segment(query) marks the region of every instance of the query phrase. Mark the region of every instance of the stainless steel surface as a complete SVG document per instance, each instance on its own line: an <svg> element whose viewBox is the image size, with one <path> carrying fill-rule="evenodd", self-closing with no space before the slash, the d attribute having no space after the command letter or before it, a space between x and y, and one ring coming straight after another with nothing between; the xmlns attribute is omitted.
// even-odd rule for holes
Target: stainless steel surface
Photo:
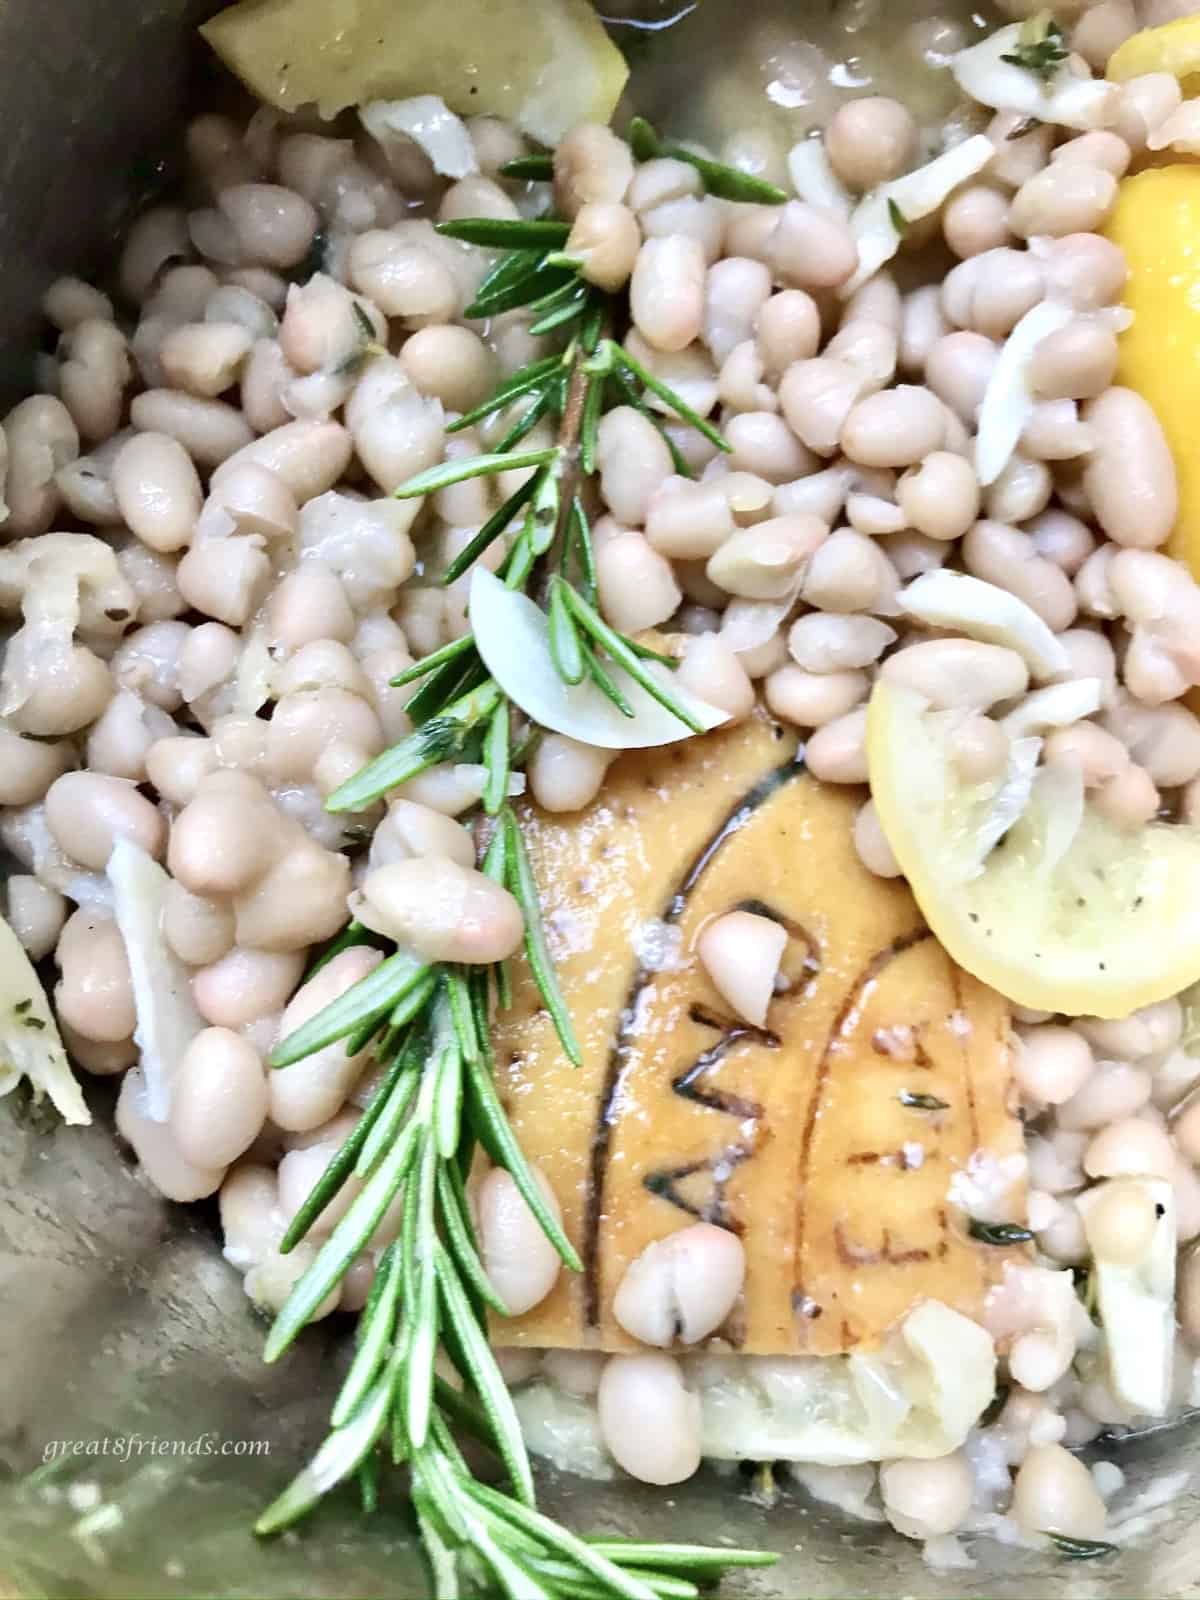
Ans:
<svg viewBox="0 0 1200 1600"><path fill-rule="evenodd" d="M261 1546L245 1531L254 1509L281 1486L319 1436L344 1330L321 1327L275 1370L260 1366L262 1327L218 1252L212 1214L169 1206L147 1188L112 1144L101 1094L99 1124L90 1130L39 1131L39 1123L0 1108L0 1474L0 1593L135 1600L187 1597L423 1597L427 1588L400 1508L363 1524L349 1498L281 1541ZM37 297L56 270L89 268L111 250L131 193L180 120L194 8L182 0L0 0L0 390L21 385L35 344ZM761 1543L785 1555L776 1571L747 1581L739 1592L782 1600L987 1595L1017 1600L1134 1596L1163 1600L1200 1595L1200 1505L1188 1493L1138 1547L1098 1566L1071 1566L976 1542L974 1571L934 1575L905 1540L838 1520L793 1493L770 1515L746 1501L741 1480L708 1478L670 1493L560 1481L545 1484L545 1504L578 1525L665 1537ZM1138 1487L1200 1464L1197 1437L1177 1432L1130 1444L1116 1457ZM252 1455L210 1454L236 1441L266 1441L271 1451ZM39 1472L47 1448L55 1440L80 1451Z"/></svg>

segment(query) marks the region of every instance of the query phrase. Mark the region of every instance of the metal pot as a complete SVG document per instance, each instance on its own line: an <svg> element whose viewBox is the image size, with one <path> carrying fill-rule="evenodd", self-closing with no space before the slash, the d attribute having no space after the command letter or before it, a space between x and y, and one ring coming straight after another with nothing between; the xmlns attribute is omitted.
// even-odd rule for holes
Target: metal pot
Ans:
<svg viewBox="0 0 1200 1600"><path fill-rule="evenodd" d="M276 1369L260 1364L263 1327L219 1253L214 1216L167 1205L143 1183L117 1149L109 1129L110 1102L99 1085L94 1127L68 1131L6 1101L0 1113L0 1538L0 1593L147 1600L178 1596L332 1597L424 1595L428 1588L399 1497L368 1522L348 1494L293 1535L262 1545L247 1531L254 1512L282 1487L321 1433L344 1329L318 1328ZM41 290L61 270L85 272L103 262L171 140L194 63L190 27L208 7L186 0L6 0L0 7L0 275L0 396L6 401L30 386ZM1096 1565L1074 1567L979 1542L975 1571L935 1574L923 1565L918 1548L885 1530L849 1522L791 1491L769 1514L747 1498L744 1478L707 1476L669 1494L626 1483L545 1482L545 1506L576 1525L655 1538L737 1541L781 1551L779 1567L745 1582L745 1592L791 1600L859 1596L1146 1596L1200 1596L1200 1523L1185 1481L1200 1472L1198 1435L1184 1427L1131 1441L1114 1452L1134 1488L1160 1498L1172 1479L1177 1497L1136 1548Z"/></svg>

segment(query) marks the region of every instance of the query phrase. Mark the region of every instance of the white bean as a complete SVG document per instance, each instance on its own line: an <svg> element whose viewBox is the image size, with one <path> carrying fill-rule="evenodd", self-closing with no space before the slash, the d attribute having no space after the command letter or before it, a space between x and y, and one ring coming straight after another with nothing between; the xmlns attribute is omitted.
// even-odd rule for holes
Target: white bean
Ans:
<svg viewBox="0 0 1200 1600"><path fill-rule="evenodd" d="M184 1159L200 1168L224 1167L241 1156L258 1137L268 1110L267 1080L258 1053L243 1037L226 1029L210 1028L197 1035L183 1054L173 1083L168 1126Z"/></svg>
<svg viewBox="0 0 1200 1600"><path fill-rule="evenodd" d="M595 554L597 586L601 608L606 618L622 632L633 633L662 624L675 612L683 598L669 562L638 533L629 532L603 543Z"/></svg>
<svg viewBox="0 0 1200 1600"><path fill-rule="evenodd" d="M644 1343L666 1348L678 1340L686 1345L694 1345L717 1331L735 1307L742 1292L745 1275L745 1250L737 1235L703 1221L681 1229L647 1246L627 1267L613 1299L613 1316L623 1329Z"/></svg>
<svg viewBox="0 0 1200 1600"><path fill-rule="evenodd" d="M62 1019L86 1038L111 1044L131 1037L137 1020L130 971L124 943L114 920L79 909L68 919L61 932L55 958L62 974L54 996L56 1009Z"/></svg>
<svg viewBox="0 0 1200 1600"><path fill-rule="evenodd" d="M167 889L162 918L163 936L178 957L188 965L199 966L210 965L228 953L235 941L235 927L232 907L226 901L196 896L173 879Z"/></svg>
<svg viewBox="0 0 1200 1600"><path fill-rule="evenodd" d="M321 1127L337 1113L367 1064L368 1050L348 1057L344 1041L338 1041L287 1068L272 1072L268 1080L271 1119L280 1127L293 1132L308 1132ZM380 952L360 947L341 952L298 990L285 1009L278 1028L281 1042L373 971L382 958Z"/></svg>
<svg viewBox="0 0 1200 1600"><path fill-rule="evenodd" d="M755 336L766 374L777 380L792 364L815 357L820 345L821 322L819 309L814 299L803 290L790 289L777 292L764 302L758 315Z"/></svg>
<svg viewBox="0 0 1200 1600"><path fill-rule="evenodd" d="M0 725L0 805L15 807L29 805L42 799L52 783L72 765L74 753L70 744L23 737L6 726Z"/></svg>
<svg viewBox="0 0 1200 1600"><path fill-rule="evenodd" d="M1106 1519L1105 1507L1085 1463L1058 1444L1039 1444L1030 1448L1014 1480L1011 1513L1025 1535L1056 1533L1067 1538L1096 1540L1103 1536Z"/></svg>
<svg viewBox="0 0 1200 1600"><path fill-rule="evenodd" d="M671 559L707 560L734 531L734 520L722 479L698 483L672 475L664 480L652 496L646 511L646 538L658 553Z"/></svg>
<svg viewBox="0 0 1200 1600"><path fill-rule="evenodd" d="M916 155L918 130L911 112L900 101L882 96L865 96L844 102L829 121L825 134L825 147L831 165L839 178L853 188L864 191L898 177L908 170Z"/></svg>
<svg viewBox="0 0 1200 1600"><path fill-rule="evenodd" d="M1018 1046L1013 1055L1013 1074L1024 1095L1035 1104L1061 1106L1082 1090L1095 1069L1095 1061L1089 1043L1070 1027L1047 1023L1017 1030Z"/></svg>
<svg viewBox="0 0 1200 1600"><path fill-rule="evenodd" d="M159 351L165 377L171 386L206 398L216 398L235 383L244 360L254 343L253 335L246 327L233 322L221 323L206 318L205 322L181 325L166 336Z"/></svg>
<svg viewBox="0 0 1200 1600"><path fill-rule="evenodd" d="M1171 1178L1176 1154L1166 1132L1151 1122L1135 1117L1125 1117L1108 1124L1090 1140L1084 1153L1083 1166L1090 1177L1097 1178L1131 1175L1148 1175Z"/></svg>
<svg viewBox="0 0 1200 1600"><path fill-rule="evenodd" d="M744 598L761 600L779 598L793 591L799 575L804 572L828 537L828 526L811 515L797 514L771 518L734 533L710 558L705 569L708 577L721 589Z"/></svg>
<svg viewBox="0 0 1200 1600"><path fill-rule="evenodd" d="M448 860L418 859L394 863L368 874L356 899L356 915L368 926L398 940L426 960L489 963L512 955L521 942L525 926L519 905L508 892L481 873Z"/></svg>
<svg viewBox="0 0 1200 1600"><path fill-rule="evenodd" d="M239 944L270 952L300 951L335 935L344 921L344 908L350 885L350 864L344 855L324 849L304 836L265 872L255 885L238 897L236 904L236 937Z"/></svg>
<svg viewBox="0 0 1200 1600"><path fill-rule="evenodd" d="M806 603L822 610L842 612L873 611L883 615L896 615L897 575L883 551L873 540L851 529L839 529L820 545L809 562L802 593Z"/></svg>
<svg viewBox="0 0 1200 1600"><path fill-rule="evenodd" d="M166 1198L179 1202L188 1202L207 1197L217 1191L226 1175L223 1165L212 1168L196 1166L185 1157L168 1125L150 1119L143 1110L144 1089L141 1068L133 1068L124 1077L117 1103L115 1121L118 1132L133 1149L146 1176Z"/></svg>
<svg viewBox="0 0 1200 1600"><path fill-rule="evenodd" d="M706 278L703 339L717 363L724 363L735 347L751 339L771 296L771 276L764 264L747 258L728 257L709 268Z"/></svg>
<svg viewBox="0 0 1200 1600"><path fill-rule="evenodd" d="M131 420L138 429L169 435L183 447L194 462L203 468L214 468L252 443L253 430L238 408L220 400L207 399L166 388L155 388L135 396L130 407Z"/></svg>
<svg viewBox="0 0 1200 1600"><path fill-rule="evenodd" d="M272 953L235 947L217 961L197 970L192 979L193 1000L202 1017L213 1026L236 1029L280 1010L300 978L304 963L303 953ZM272 1117L281 1126L285 1125L273 1109ZM286 1074L273 1075L272 1082ZM302 1069L298 1067L289 1070L294 1073Z"/></svg>
<svg viewBox="0 0 1200 1600"><path fill-rule="evenodd" d="M741 661L716 632L705 631L688 639L682 659L676 673L676 680L687 690L726 713L731 720L740 720L750 715L754 707L755 697L753 686Z"/></svg>
<svg viewBox="0 0 1200 1600"><path fill-rule="evenodd" d="M703 325L707 266L703 250L696 240L677 234L645 240L638 254L630 285L630 307L635 327L651 346L664 351L681 351L698 337Z"/></svg>
<svg viewBox="0 0 1200 1600"><path fill-rule="evenodd" d="M124 838L154 857L162 853L166 833L164 821L154 806L139 794L131 781L96 773L78 772L64 774L52 784L45 797L46 822L57 843L72 859L95 871L104 872L115 843Z"/></svg>
<svg viewBox="0 0 1200 1600"><path fill-rule="evenodd" d="M868 774L866 752L866 708L860 707L814 731L806 743L804 757L807 768L820 782L857 784L866 782Z"/></svg>
<svg viewBox="0 0 1200 1600"><path fill-rule="evenodd" d="M765 686L766 703L774 714L784 720L805 728L818 728L845 715L863 700L869 691L870 681L865 672L852 670L810 674L792 663L771 671Z"/></svg>
<svg viewBox="0 0 1200 1600"><path fill-rule="evenodd" d="M511 1315L518 1316L540 1304L552 1290L559 1276L560 1262L557 1252L510 1174L502 1168L494 1168L484 1177L478 1192L478 1220L481 1257L486 1273ZM552 1188L537 1167L533 1169L534 1179L549 1210L561 1222L561 1209Z"/></svg>
<svg viewBox="0 0 1200 1600"><path fill-rule="evenodd" d="M1096 447L1084 470L1083 485L1099 522L1108 536L1120 545L1146 549L1163 544L1171 531L1178 511L1178 494L1174 462L1157 418L1142 397L1130 389L1112 388L1085 408L1084 419L1095 433Z"/></svg>
<svg viewBox="0 0 1200 1600"><path fill-rule="evenodd" d="M601 1377L597 1399L601 1432L608 1449L625 1472L644 1482L665 1485L684 1481L697 1471L701 1462L700 1400L686 1389L681 1366L669 1356L655 1353L610 1357Z"/></svg>
<svg viewBox="0 0 1200 1600"><path fill-rule="evenodd" d="M800 618L792 625L788 638L789 652L796 663L809 672L819 673L871 666L897 637L894 630L878 619L864 616L845 616L816 612Z"/></svg>
<svg viewBox="0 0 1200 1600"><path fill-rule="evenodd" d="M766 242L766 258L776 279L789 287L810 290L826 290L838 287L851 277L858 265L858 249L849 225L831 213L798 200L788 202L777 210L775 225Z"/></svg>
<svg viewBox="0 0 1200 1600"><path fill-rule="evenodd" d="M732 453L728 459L731 471L748 471L770 483L788 482L813 471L819 463L798 439L783 419L769 410L746 410L729 418L723 431Z"/></svg>
<svg viewBox="0 0 1200 1600"><path fill-rule="evenodd" d="M896 652L882 664L881 677L915 690L940 709L963 708L981 711L1025 693L1028 687L1028 669L1018 653L1006 647L961 639L942 639L919 642Z"/></svg>
<svg viewBox="0 0 1200 1600"><path fill-rule="evenodd" d="M527 768L531 792L538 805L549 812L564 813L578 811L589 805L599 792L611 761L611 752L587 745L561 734L545 732L536 746Z"/></svg>
<svg viewBox="0 0 1200 1600"><path fill-rule="evenodd" d="M623 201L634 174L633 158L628 145L605 126L597 123L584 123L576 126L556 147L554 155L554 182L556 206L562 216L573 220L583 205L591 202L614 203Z"/></svg>
<svg viewBox="0 0 1200 1600"><path fill-rule="evenodd" d="M7 920L32 962L40 961L55 948L67 916L67 902L64 896L32 876L12 873L7 880Z"/></svg>
<svg viewBox="0 0 1200 1600"><path fill-rule="evenodd" d="M851 460L870 467L896 467L907 466L922 460L936 450L943 440L945 427L943 408L937 397L927 389L914 386L899 387L861 399L848 414L841 433L841 447Z"/></svg>
<svg viewBox="0 0 1200 1600"><path fill-rule="evenodd" d="M1117 198L1117 181L1111 172L1078 160L1059 160L1052 163L1022 185L1014 197L1009 216L1009 227L1018 237L1029 238L1034 236L1060 238L1072 234L1099 230L1112 210Z"/></svg>
<svg viewBox="0 0 1200 1600"><path fill-rule="evenodd" d="M247 259L284 270L297 264L309 253L319 221L316 211L306 199L290 190L271 184L243 184L223 189L217 197L220 212L233 228L239 246Z"/></svg>
<svg viewBox="0 0 1200 1600"><path fill-rule="evenodd" d="M886 1516L892 1526L909 1538L927 1540L951 1533L963 1523L970 1512L974 1495L974 1476L967 1458L960 1450L948 1455L929 1460L901 1459L883 1463L880 1469L880 1491Z"/></svg>
<svg viewBox="0 0 1200 1600"><path fill-rule="evenodd" d="M603 499L617 520L629 527L643 527L651 500L656 492L672 474L672 462L667 446L652 423L632 407L620 406L606 413L600 421L597 442L597 460Z"/></svg>
<svg viewBox="0 0 1200 1600"><path fill-rule="evenodd" d="M2 525L7 540L41 534L50 528L62 500L54 477L80 454L79 436L74 421L59 398L39 394L21 402L3 418L3 430L7 440L8 468L5 495L9 515Z"/></svg>
<svg viewBox="0 0 1200 1600"><path fill-rule="evenodd" d="M144 543L163 554L180 550L190 542L204 499L197 470L185 449L173 438L163 433L136 433L119 452L112 467L112 486L123 520Z"/></svg>
<svg viewBox="0 0 1200 1600"><path fill-rule="evenodd" d="M779 397L784 415L791 429L804 444L819 455L830 456L838 452L843 429L851 412L867 385L866 375L848 363L824 357L800 360L787 368L780 383Z"/></svg>

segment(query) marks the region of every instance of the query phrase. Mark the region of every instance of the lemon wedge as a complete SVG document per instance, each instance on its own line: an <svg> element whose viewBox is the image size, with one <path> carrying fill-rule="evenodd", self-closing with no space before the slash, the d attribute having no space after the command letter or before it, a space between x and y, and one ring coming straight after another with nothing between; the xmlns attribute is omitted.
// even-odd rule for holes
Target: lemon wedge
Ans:
<svg viewBox="0 0 1200 1600"><path fill-rule="evenodd" d="M1175 460L1179 484L1179 514L1167 549L1200 579L1200 459L1195 448L1195 420L1200 402L1200 264L1195 245L1200 236L1200 165L1183 163L1142 172L1121 182L1117 205L1106 228L1109 238L1125 252L1129 272L1123 298L1134 319L1120 339L1119 382L1139 392L1156 412ZM1200 37L1199 17L1190 24Z"/></svg>
<svg viewBox="0 0 1200 1600"><path fill-rule="evenodd" d="M552 146L579 121L609 121L624 86L628 68L587 0L454 0L339 0L246 0L222 11L200 30L221 58L263 102L288 112L313 103L326 119L348 107L420 94L437 95L459 115L489 114L508 118L537 140Z"/></svg>
<svg viewBox="0 0 1200 1600"><path fill-rule="evenodd" d="M1200 830L1156 823L1132 832L1118 828L1082 802L1081 781L1075 768L1042 767L1030 785L1027 803L1002 842L980 862L980 847L1008 779L981 785L966 785L958 775L948 747L956 713L934 711L922 695L880 679L869 703L867 748L871 791L884 832L931 930L958 964L1017 1004L1035 1009L1117 1018L1176 993L1200 978Z"/></svg>
<svg viewBox="0 0 1200 1600"><path fill-rule="evenodd" d="M1167 72L1180 79L1186 97L1200 89L1200 15L1190 15L1159 26L1139 31L1126 40L1109 58L1106 72L1109 80L1119 82L1153 72Z"/></svg>

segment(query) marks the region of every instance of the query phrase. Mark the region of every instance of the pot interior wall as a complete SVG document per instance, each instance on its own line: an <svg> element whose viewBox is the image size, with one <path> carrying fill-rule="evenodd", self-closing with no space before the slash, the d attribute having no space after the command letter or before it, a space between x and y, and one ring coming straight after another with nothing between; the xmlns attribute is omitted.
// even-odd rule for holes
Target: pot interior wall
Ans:
<svg viewBox="0 0 1200 1600"><path fill-rule="evenodd" d="M424 1594L426 1585L400 1508L364 1524L350 1496L283 1541L261 1546L247 1532L253 1512L280 1488L320 1436L342 1330L319 1329L276 1369L259 1363L263 1329L218 1250L212 1216L169 1206L144 1185L113 1145L102 1088L96 1127L48 1132L40 1117L0 1108L0 1446L0 1591L117 1600L175 1596L338 1597ZM89 272L111 256L124 219L158 179L197 73L189 26L215 7L178 0L0 0L0 400L27 390L38 340L38 298L56 272ZM775 1571L746 1581L745 1592L788 1600L862 1596L943 1598L972 1592L1025 1600L1038 1596L1196 1595L1200 1553L1196 1500L1185 1493L1139 1548L1096 1567L1065 1567L994 1546L976 1546L976 1571L933 1574L909 1542L837 1519L794 1491L769 1515L746 1499L744 1479L709 1477L668 1494L631 1485L547 1483L544 1503L580 1526L667 1539L723 1539L777 1549L785 1558ZM1194 1430L1132 1442L1117 1457L1151 1500L1196 1475L1200 1454Z"/></svg>

